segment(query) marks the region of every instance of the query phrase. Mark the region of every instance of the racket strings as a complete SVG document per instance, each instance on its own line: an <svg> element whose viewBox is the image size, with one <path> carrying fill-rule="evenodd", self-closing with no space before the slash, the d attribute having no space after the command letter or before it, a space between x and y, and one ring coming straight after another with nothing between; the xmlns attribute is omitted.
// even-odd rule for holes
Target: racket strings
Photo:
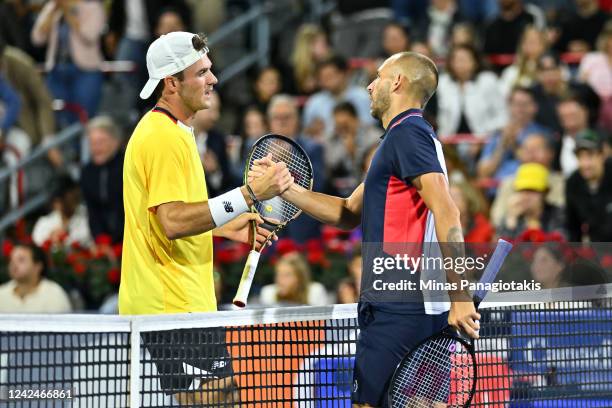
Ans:
<svg viewBox="0 0 612 408"><path fill-rule="evenodd" d="M392 408L407 407L463 407L470 397L474 378L472 355L466 351L460 343L449 337L440 337L425 343L413 352L408 360L403 361L392 385L391 394Z"/></svg>
<svg viewBox="0 0 612 408"><path fill-rule="evenodd" d="M261 159L270 155L275 163L281 161L286 164L296 183L302 187L310 189L312 177L312 171L309 160L304 156L303 152L297 149L289 143L278 139L271 138L262 140L260 144L256 145L252 154L247 169L251 168L255 160ZM301 211L298 207L280 197L275 197L271 199L263 201L257 205L257 211L267 220L280 224L284 223L294 218Z"/></svg>

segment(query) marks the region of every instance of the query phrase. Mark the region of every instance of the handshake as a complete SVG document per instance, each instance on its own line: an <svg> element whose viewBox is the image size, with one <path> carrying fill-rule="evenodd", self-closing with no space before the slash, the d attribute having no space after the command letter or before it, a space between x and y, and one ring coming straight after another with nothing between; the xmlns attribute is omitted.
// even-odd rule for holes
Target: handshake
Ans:
<svg viewBox="0 0 612 408"><path fill-rule="evenodd" d="M269 155L263 158L255 160L251 168L247 170L247 183L251 188L256 198L261 201L273 198L282 194L290 188L294 182L294 178L291 174L286 164L283 162L274 163Z"/></svg>

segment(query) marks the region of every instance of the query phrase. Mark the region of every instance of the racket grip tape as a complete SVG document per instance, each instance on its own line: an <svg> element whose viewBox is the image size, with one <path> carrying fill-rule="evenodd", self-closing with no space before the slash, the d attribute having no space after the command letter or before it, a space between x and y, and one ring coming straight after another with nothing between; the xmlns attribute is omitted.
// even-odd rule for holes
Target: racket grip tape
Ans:
<svg viewBox="0 0 612 408"><path fill-rule="evenodd" d="M242 308L246 306L248 297L254 276L260 257L260 253L255 250L251 250L248 256L242 275L241 280L239 284L237 292L233 300L233 304L238 307Z"/></svg>

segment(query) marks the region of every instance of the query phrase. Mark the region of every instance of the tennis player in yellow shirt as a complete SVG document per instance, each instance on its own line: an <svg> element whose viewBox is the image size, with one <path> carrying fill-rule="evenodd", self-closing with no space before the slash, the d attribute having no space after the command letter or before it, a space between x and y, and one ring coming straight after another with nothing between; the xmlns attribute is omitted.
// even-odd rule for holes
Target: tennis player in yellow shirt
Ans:
<svg viewBox="0 0 612 408"><path fill-rule="evenodd" d="M244 242L248 241L249 222L257 217L248 210L254 199L269 199L284 192L294 181L283 162L275 165L259 179L214 198L208 198L203 167L197 149L193 132L189 124L196 111L209 108L212 91L217 79L211 71L211 62L207 55L206 39L203 35L184 32L175 32L162 36L151 44L146 56L149 79L139 95L145 99L155 94L157 105L144 115L134 130L126 149L123 178L124 190L125 224L122 264L122 276L119 294L119 309L121 314L155 314L216 311L213 275L213 235ZM223 329L191 329L168 332L154 332L143 334L143 341L157 367L161 387L168 395L173 394L182 405L217 403L237 403L237 393ZM267 236L267 230L258 227L258 241L263 242ZM210 346L211 337L216 344Z"/></svg>

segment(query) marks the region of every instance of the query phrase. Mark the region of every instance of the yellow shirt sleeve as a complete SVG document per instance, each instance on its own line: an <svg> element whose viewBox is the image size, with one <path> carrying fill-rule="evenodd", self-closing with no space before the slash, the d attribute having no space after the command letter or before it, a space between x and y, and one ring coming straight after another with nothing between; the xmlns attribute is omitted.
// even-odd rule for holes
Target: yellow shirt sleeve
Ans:
<svg viewBox="0 0 612 408"><path fill-rule="evenodd" d="M189 173L187 167L189 155L189 151L183 140L177 139L173 140L169 137L160 138L159 143L150 143L143 146L147 149L145 154L148 158L145 162L148 168L146 174L149 195L147 205L148 209L154 211L161 204L180 201L184 202L188 202L189 195L186 180Z"/></svg>

